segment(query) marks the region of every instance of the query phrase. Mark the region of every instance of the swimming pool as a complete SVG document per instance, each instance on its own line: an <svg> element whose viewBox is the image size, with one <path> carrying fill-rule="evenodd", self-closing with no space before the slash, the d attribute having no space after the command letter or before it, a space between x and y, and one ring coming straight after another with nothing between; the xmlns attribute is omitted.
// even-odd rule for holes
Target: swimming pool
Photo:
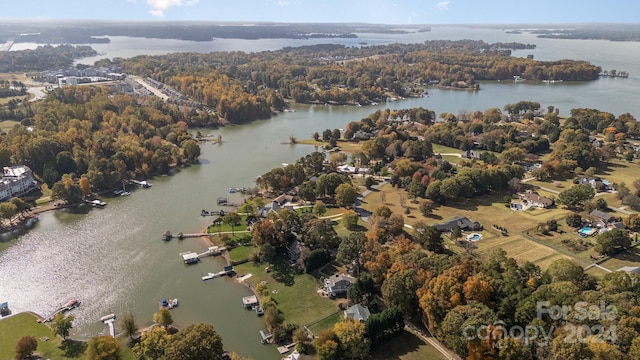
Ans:
<svg viewBox="0 0 640 360"><path fill-rule="evenodd" d="M477 241L481 239L482 237L482 235L478 233L473 233L469 235L466 238L467 241Z"/></svg>
<svg viewBox="0 0 640 360"><path fill-rule="evenodd" d="M593 234L597 232L597 229L589 227L583 227L578 231L579 235L584 237L593 235Z"/></svg>

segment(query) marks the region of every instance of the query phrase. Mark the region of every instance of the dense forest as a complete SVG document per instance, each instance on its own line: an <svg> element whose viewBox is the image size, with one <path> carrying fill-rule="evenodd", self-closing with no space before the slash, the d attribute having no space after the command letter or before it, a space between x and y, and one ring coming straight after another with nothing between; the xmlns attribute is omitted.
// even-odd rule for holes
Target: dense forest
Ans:
<svg viewBox="0 0 640 360"><path fill-rule="evenodd" d="M26 21L18 23L10 23L0 24L0 43L10 39L19 42L30 42L46 44L66 43L75 44L110 43L108 36L119 36L185 40L192 41L211 41L216 38L246 39L250 40L283 38L290 39L328 38L357 38L356 33L390 33L403 34L413 31L429 31L429 27L421 26L403 25L401 30L391 25L373 24L364 24L276 23L262 22L249 25L243 23L191 22L187 21L179 22L99 22L73 21L31 22Z"/></svg>
<svg viewBox="0 0 640 360"><path fill-rule="evenodd" d="M586 62L567 60L545 62L510 56L510 48L525 48L529 45L506 43L489 44L479 41L464 40L460 41L431 41L421 44L398 44L350 48L339 45L323 45L284 49L280 51L256 53L224 52L206 54L192 53L180 53L161 56L145 56L101 62L102 65L118 64L127 72L150 77L170 85L180 92L212 109L229 122L238 123L269 116L271 109L282 110L287 99L303 103L365 104L384 101L389 97L421 96L429 84L444 87L479 89L479 80L505 80L518 76L532 80L556 79L569 81L597 79L601 69Z"/></svg>
<svg viewBox="0 0 640 360"><path fill-rule="evenodd" d="M36 104L27 104L33 114L0 138L0 164L4 166L15 164L24 164L30 167L36 176L51 187L65 175L70 175L72 179L87 178L93 190L103 190L119 186L122 180L140 177L144 178L157 174L166 174L172 168L197 161L200 151L198 143L187 132L188 126L184 119L188 116L175 106L169 106L158 100L147 100L140 104L137 98L126 95L109 96L108 89L100 87L64 87L51 92L43 102Z"/></svg>
<svg viewBox="0 0 640 360"><path fill-rule="evenodd" d="M89 46L81 46L61 45L57 46L45 45L32 50L8 51L0 52L0 72L40 71L66 68L70 67L75 59L97 55L97 52Z"/></svg>

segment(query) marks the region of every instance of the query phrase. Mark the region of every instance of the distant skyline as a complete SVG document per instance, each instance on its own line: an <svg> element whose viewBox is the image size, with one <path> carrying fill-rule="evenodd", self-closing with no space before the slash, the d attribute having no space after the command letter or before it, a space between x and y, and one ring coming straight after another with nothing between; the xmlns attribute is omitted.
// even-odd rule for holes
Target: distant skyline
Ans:
<svg viewBox="0 0 640 360"><path fill-rule="evenodd" d="M3 6L0 19L80 20L84 19L158 21L219 21L333 23L355 22L385 24L480 24L583 23L587 22L610 23L639 23L640 3L636 0L539 0L534 2L513 0L309 0L116 0L17 0Z"/></svg>

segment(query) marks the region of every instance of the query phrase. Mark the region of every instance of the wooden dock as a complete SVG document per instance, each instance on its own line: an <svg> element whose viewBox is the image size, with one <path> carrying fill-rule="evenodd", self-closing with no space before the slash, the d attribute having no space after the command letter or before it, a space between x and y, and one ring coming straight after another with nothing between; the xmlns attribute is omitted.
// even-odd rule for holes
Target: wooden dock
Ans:
<svg viewBox="0 0 640 360"><path fill-rule="evenodd" d="M216 233L188 233L186 234L182 232L178 232L178 233L174 235L170 230L168 230L162 235L162 239L166 241L173 239L174 237L179 239L181 240L185 238L190 238L208 236L213 236L218 234Z"/></svg>
<svg viewBox="0 0 640 360"><path fill-rule="evenodd" d="M70 311L76 307L80 305L80 301L75 298L61 306L48 316L42 319L42 322L46 323L52 321L58 314Z"/></svg>

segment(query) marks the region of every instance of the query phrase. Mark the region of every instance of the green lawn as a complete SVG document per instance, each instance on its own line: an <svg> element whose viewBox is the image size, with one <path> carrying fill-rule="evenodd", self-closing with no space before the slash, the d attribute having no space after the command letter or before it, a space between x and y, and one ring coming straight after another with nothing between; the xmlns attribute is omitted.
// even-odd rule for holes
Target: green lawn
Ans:
<svg viewBox="0 0 640 360"><path fill-rule="evenodd" d="M84 359L84 350L85 346L84 342L69 339L63 344L62 339L54 335L52 330L46 325L36 321L36 316L30 313L22 313L0 320L0 360L14 360L15 348L18 341L25 336L34 336L37 340L37 349L35 353L44 359ZM123 360L134 360L133 354L127 345L123 344L122 349ZM45 342L45 337L48 338Z"/></svg>
<svg viewBox="0 0 640 360"><path fill-rule="evenodd" d="M247 259L258 249L253 246L238 246L228 251L231 260L234 261L242 260Z"/></svg>
<svg viewBox="0 0 640 360"><path fill-rule="evenodd" d="M459 149L453 148L442 145L436 144L432 144L432 149L434 154L443 153L453 153L460 154L463 152Z"/></svg>
<svg viewBox="0 0 640 360"><path fill-rule="evenodd" d="M60 359L79 359L84 358L82 351L78 354L71 354L61 348L62 340L53 334L52 330L47 325L36 322L36 317L29 313L21 313L14 316L9 317L0 321L0 355L0 360L10 360L14 358L16 345L20 338L27 336L34 336L37 340L37 348L36 353L43 358ZM43 340L44 336L48 338L48 342Z"/></svg>
<svg viewBox="0 0 640 360"><path fill-rule="evenodd" d="M413 360L436 359L446 359L443 355L430 345L426 343L419 337L411 332L405 330L396 336L388 340L375 345L371 351L371 355L372 360Z"/></svg>
<svg viewBox="0 0 640 360"><path fill-rule="evenodd" d="M285 318L285 323L294 323L302 326L315 323L337 312L339 303L346 300L333 300L321 296L317 291L321 285L320 279L308 274L299 275L291 273L286 270L280 271L278 266L272 265L273 270L269 273L265 272L266 264L256 264L249 262L234 267L239 277L251 272L252 276L247 281L255 287L259 282L266 281L272 297L277 303L278 308L283 314Z"/></svg>
<svg viewBox="0 0 640 360"><path fill-rule="evenodd" d="M332 329L336 323L342 319L344 315L344 311L339 311L327 317L307 326L312 333L316 336L322 331Z"/></svg>

